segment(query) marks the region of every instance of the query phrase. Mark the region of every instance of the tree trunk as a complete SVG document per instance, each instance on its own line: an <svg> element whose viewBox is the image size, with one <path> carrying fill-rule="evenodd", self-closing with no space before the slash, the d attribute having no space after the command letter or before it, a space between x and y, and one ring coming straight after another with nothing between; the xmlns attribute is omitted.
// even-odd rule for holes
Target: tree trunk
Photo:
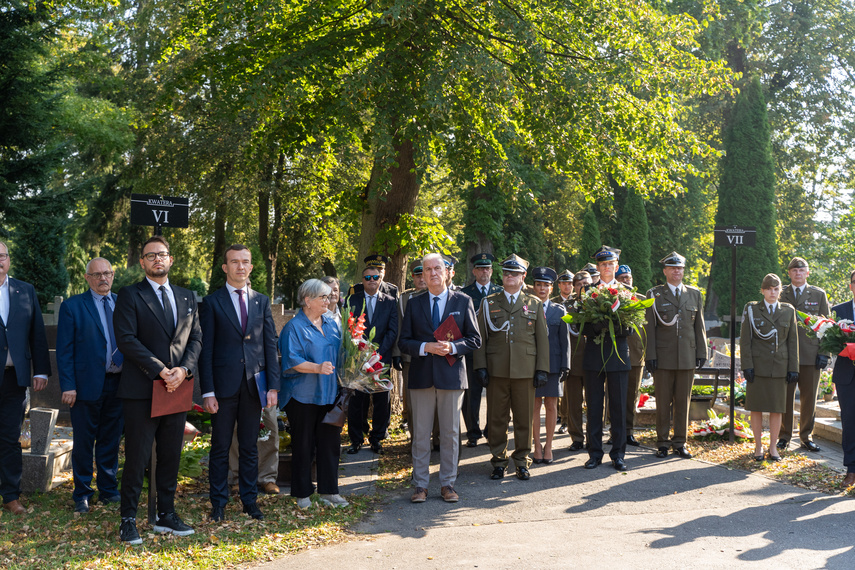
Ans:
<svg viewBox="0 0 855 570"><path fill-rule="evenodd" d="M494 246L491 238L481 231L475 231L474 236L474 241L470 241L467 245L466 250L466 255L467 273L465 282L470 283L470 277L474 280L473 270L475 265L470 261L473 256L480 253L487 253L494 254ZM488 191L486 186L482 185L478 185L472 189L472 194L470 204L478 204L480 200L492 200L493 198Z"/></svg>

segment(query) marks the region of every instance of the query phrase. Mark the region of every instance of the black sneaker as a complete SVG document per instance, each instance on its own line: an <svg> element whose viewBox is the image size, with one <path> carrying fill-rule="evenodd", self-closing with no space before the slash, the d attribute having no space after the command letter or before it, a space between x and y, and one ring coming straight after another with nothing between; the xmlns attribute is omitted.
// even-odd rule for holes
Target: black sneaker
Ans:
<svg viewBox="0 0 855 570"><path fill-rule="evenodd" d="M159 516L155 525L153 525L153 530L162 533L171 533L178 536L186 536L194 534L194 529L186 524L178 517L176 513L172 512L164 515L161 517Z"/></svg>
<svg viewBox="0 0 855 570"><path fill-rule="evenodd" d="M136 524L134 519L126 519L121 522L120 529L120 534L121 542L132 545L139 545L143 542L137 530Z"/></svg>

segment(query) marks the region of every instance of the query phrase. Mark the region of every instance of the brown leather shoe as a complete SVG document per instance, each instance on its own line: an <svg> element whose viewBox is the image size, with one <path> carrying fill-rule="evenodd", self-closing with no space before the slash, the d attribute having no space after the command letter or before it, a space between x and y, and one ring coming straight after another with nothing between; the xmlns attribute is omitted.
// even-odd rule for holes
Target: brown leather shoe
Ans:
<svg viewBox="0 0 855 570"><path fill-rule="evenodd" d="M442 486L441 489L441 496L445 502L456 502L460 499L458 495L454 490L452 486Z"/></svg>
<svg viewBox="0 0 855 570"><path fill-rule="evenodd" d="M851 487L849 486L855 485L855 472L848 472L843 481L843 485L846 487Z"/></svg>
<svg viewBox="0 0 855 570"><path fill-rule="evenodd" d="M26 513L26 510L20 502L18 499L3 504L3 508L13 514L18 515L22 515Z"/></svg>
<svg viewBox="0 0 855 570"><path fill-rule="evenodd" d="M411 503L422 503L426 501L427 493L427 489L419 487L416 487L415 491L411 497Z"/></svg>
<svg viewBox="0 0 855 570"><path fill-rule="evenodd" d="M266 482L261 485L261 489L264 493L269 494L280 494L280 489L275 483L271 482Z"/></svg>

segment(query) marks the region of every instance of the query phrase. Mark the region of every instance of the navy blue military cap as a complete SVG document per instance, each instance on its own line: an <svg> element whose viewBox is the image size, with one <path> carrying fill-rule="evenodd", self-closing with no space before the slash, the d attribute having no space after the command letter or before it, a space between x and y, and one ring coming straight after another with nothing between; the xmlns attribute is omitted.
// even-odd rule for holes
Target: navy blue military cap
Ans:
<svg viewBox="0 0 855 570"><path fill-rule="evenodd" d="M621 250L604 245L603 245L590 257L598 263L604 261L618 260Z"/></svg>
<svg viewBox="0 0 855 570"><path fill-rule="evenodd" d="M549 267L535 267L532 271L533 278L537 283L537 281L550 283L554 283L558 277L557 272L553 269Z"/></svg>
<svg viewBox="0 0 855 570"><path fill-rule="evenodd" d="M372 267L384 269L388 259L386 256L379 254L373 254L364 258L364 262L367 267Z"/></svg>
<svg viewBox="0 0 855 570"><path fill-rule="evenodd" d="M475 267L487 267L492 266L492 263L497 260L492 254L488 253L479 253L470 258L470 262L474 264Z"/></svg>
<svg viewBox="0 0 855 570"><path fill-rule="evenodd" d="M557 281L562 282L572 282L573 278L574 278L574 274L568 270L564 270L561 274L558 275L557 280Z"/></svg>

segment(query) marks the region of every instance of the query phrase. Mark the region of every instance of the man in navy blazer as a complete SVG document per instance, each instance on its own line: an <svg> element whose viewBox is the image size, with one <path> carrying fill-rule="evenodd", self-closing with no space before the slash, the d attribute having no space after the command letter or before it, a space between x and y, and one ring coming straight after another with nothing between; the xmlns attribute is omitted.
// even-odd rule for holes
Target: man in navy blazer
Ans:
<svg viewBox="0 0 855 570"><path fill-rule="evenodd" d="M27 511L19 501L22 466L20 439L26 391L32 380L33 391L41 391L47 386L47 378L51 373L47 340L42 316L38 299L31 284L9 277L10 257L7 244L0 242L0 322L0 358L6 365L0 388L0 492L5 510L17 515L22 515Z"/></svg>
<svg viewBox="0 0 855 570"><path fill-rule="evenodd" d="M373 342L378 345L378 351L384 365L391 365L394 345L398 335L398 316L397 299L381 291L382 274L379 268L370 264L363 271L363 290L347 297L344 320L351 312L356 319L364 313L366 330L364 336L367 340L373 329ZM356 391L351 399L348 409L348 429L351 445L347 453L354 454L358 452L364 441L364 434L367 430L367 414L369 406L369 395L363 392ZM391 412L389 392L383 391L370 395L374 405L372 423L369 435L369 441L372 451L378 454L382 453L381 441L386 438Z"/></svg>
<svg viewBox="0 0 855 570"><path fill-rule="evenodd" d="M125 462L122 475L120 536L123 543L134 545L143 543L136 528L136 514L145 471L152 455L152 443L156 441L157 465L157 518L153 531L184 536L193 534L194 530L183 522L175 512L174 497L183 441L186 411L151 418L153 383L162 379L170 393L193 376L201 349L202 337L196 301L191 291L171 284L167 276L174 260L169 251L169 243L160 236L153 236L143 245L140 263L146 275L141 282L121 288L117 297L114 324L117 344L125 359L117 393L123 401L125 424L129 426L125 439Z"/></svg>
<svg viewBox="0 0 855 570"><path fill-rule="evenodd" d="M833 382L835 383L840 407L842 430L842 442L844 464L848 470L844 480L844 487L855 485L855 366L850 358L837 356L833 371ZM855 320L855 271L851 271L849 278L849 287L854 299L834 306L832 310L838 320Z"/></svg>
<svg viewBox="0 0 855 570"><path fill-rule="evenodd" d="M257 520L263 520L263 515L257 505L258 454L257 443L263 398L267 407L275 407L277 403L281 372L278 360L277 341L269 298L251 289L247 281L253 268L249 248L236 243L225 250L223 269L227 277L225 285L204 299L200 309L200 318L203 341L199 364L199 380L206 410L212 414L212 432L209 468L210 499L212 504L210 519L215 522L224 520L224 508L228 501L229 452L236 423L239 454L239 485L243 511ZM256 376L265 380L257 383Z"/></svg>
<svg viewBox="0 0 855 570"><path fill-rule="evenodd" d="M117 478L119 445L124 427L122 403L117 394L123 358L117 347L113 324L116 295L111 292L114 274L110 261L98 256L87 263L85 278L90 288L86 292L71 297L60 305L57 331L56 354L62 402L70 406L70 414L74 436L72 455L73 489L74 511L87 514L93 495L93 449L100 501L105 504L120 501Z"/></svg>
<svg viewBox="0 0 855 570"><path fill-rule="evenodd" d="M415 503L425 502L428 488L431 439L435 413L439 419L440 443L440 474L441 496L447 502L457 502L458 496L453 486L456 480L460 438L460 415L464 392L468 386L465 356L482 346L471 297L461 292L446 288L447 268L441 255L432 252L422 259L423 272L429 289L426 293L412 298L407 305L403 319L399 345L402 352L411 356L408 387L410 391L414 427L412 445L413 477L416 488L410 500ZM462 336L455 340L437 340L433 332L451 316ZM453 363L449 364L447 355L454 355Z"/></svg>

